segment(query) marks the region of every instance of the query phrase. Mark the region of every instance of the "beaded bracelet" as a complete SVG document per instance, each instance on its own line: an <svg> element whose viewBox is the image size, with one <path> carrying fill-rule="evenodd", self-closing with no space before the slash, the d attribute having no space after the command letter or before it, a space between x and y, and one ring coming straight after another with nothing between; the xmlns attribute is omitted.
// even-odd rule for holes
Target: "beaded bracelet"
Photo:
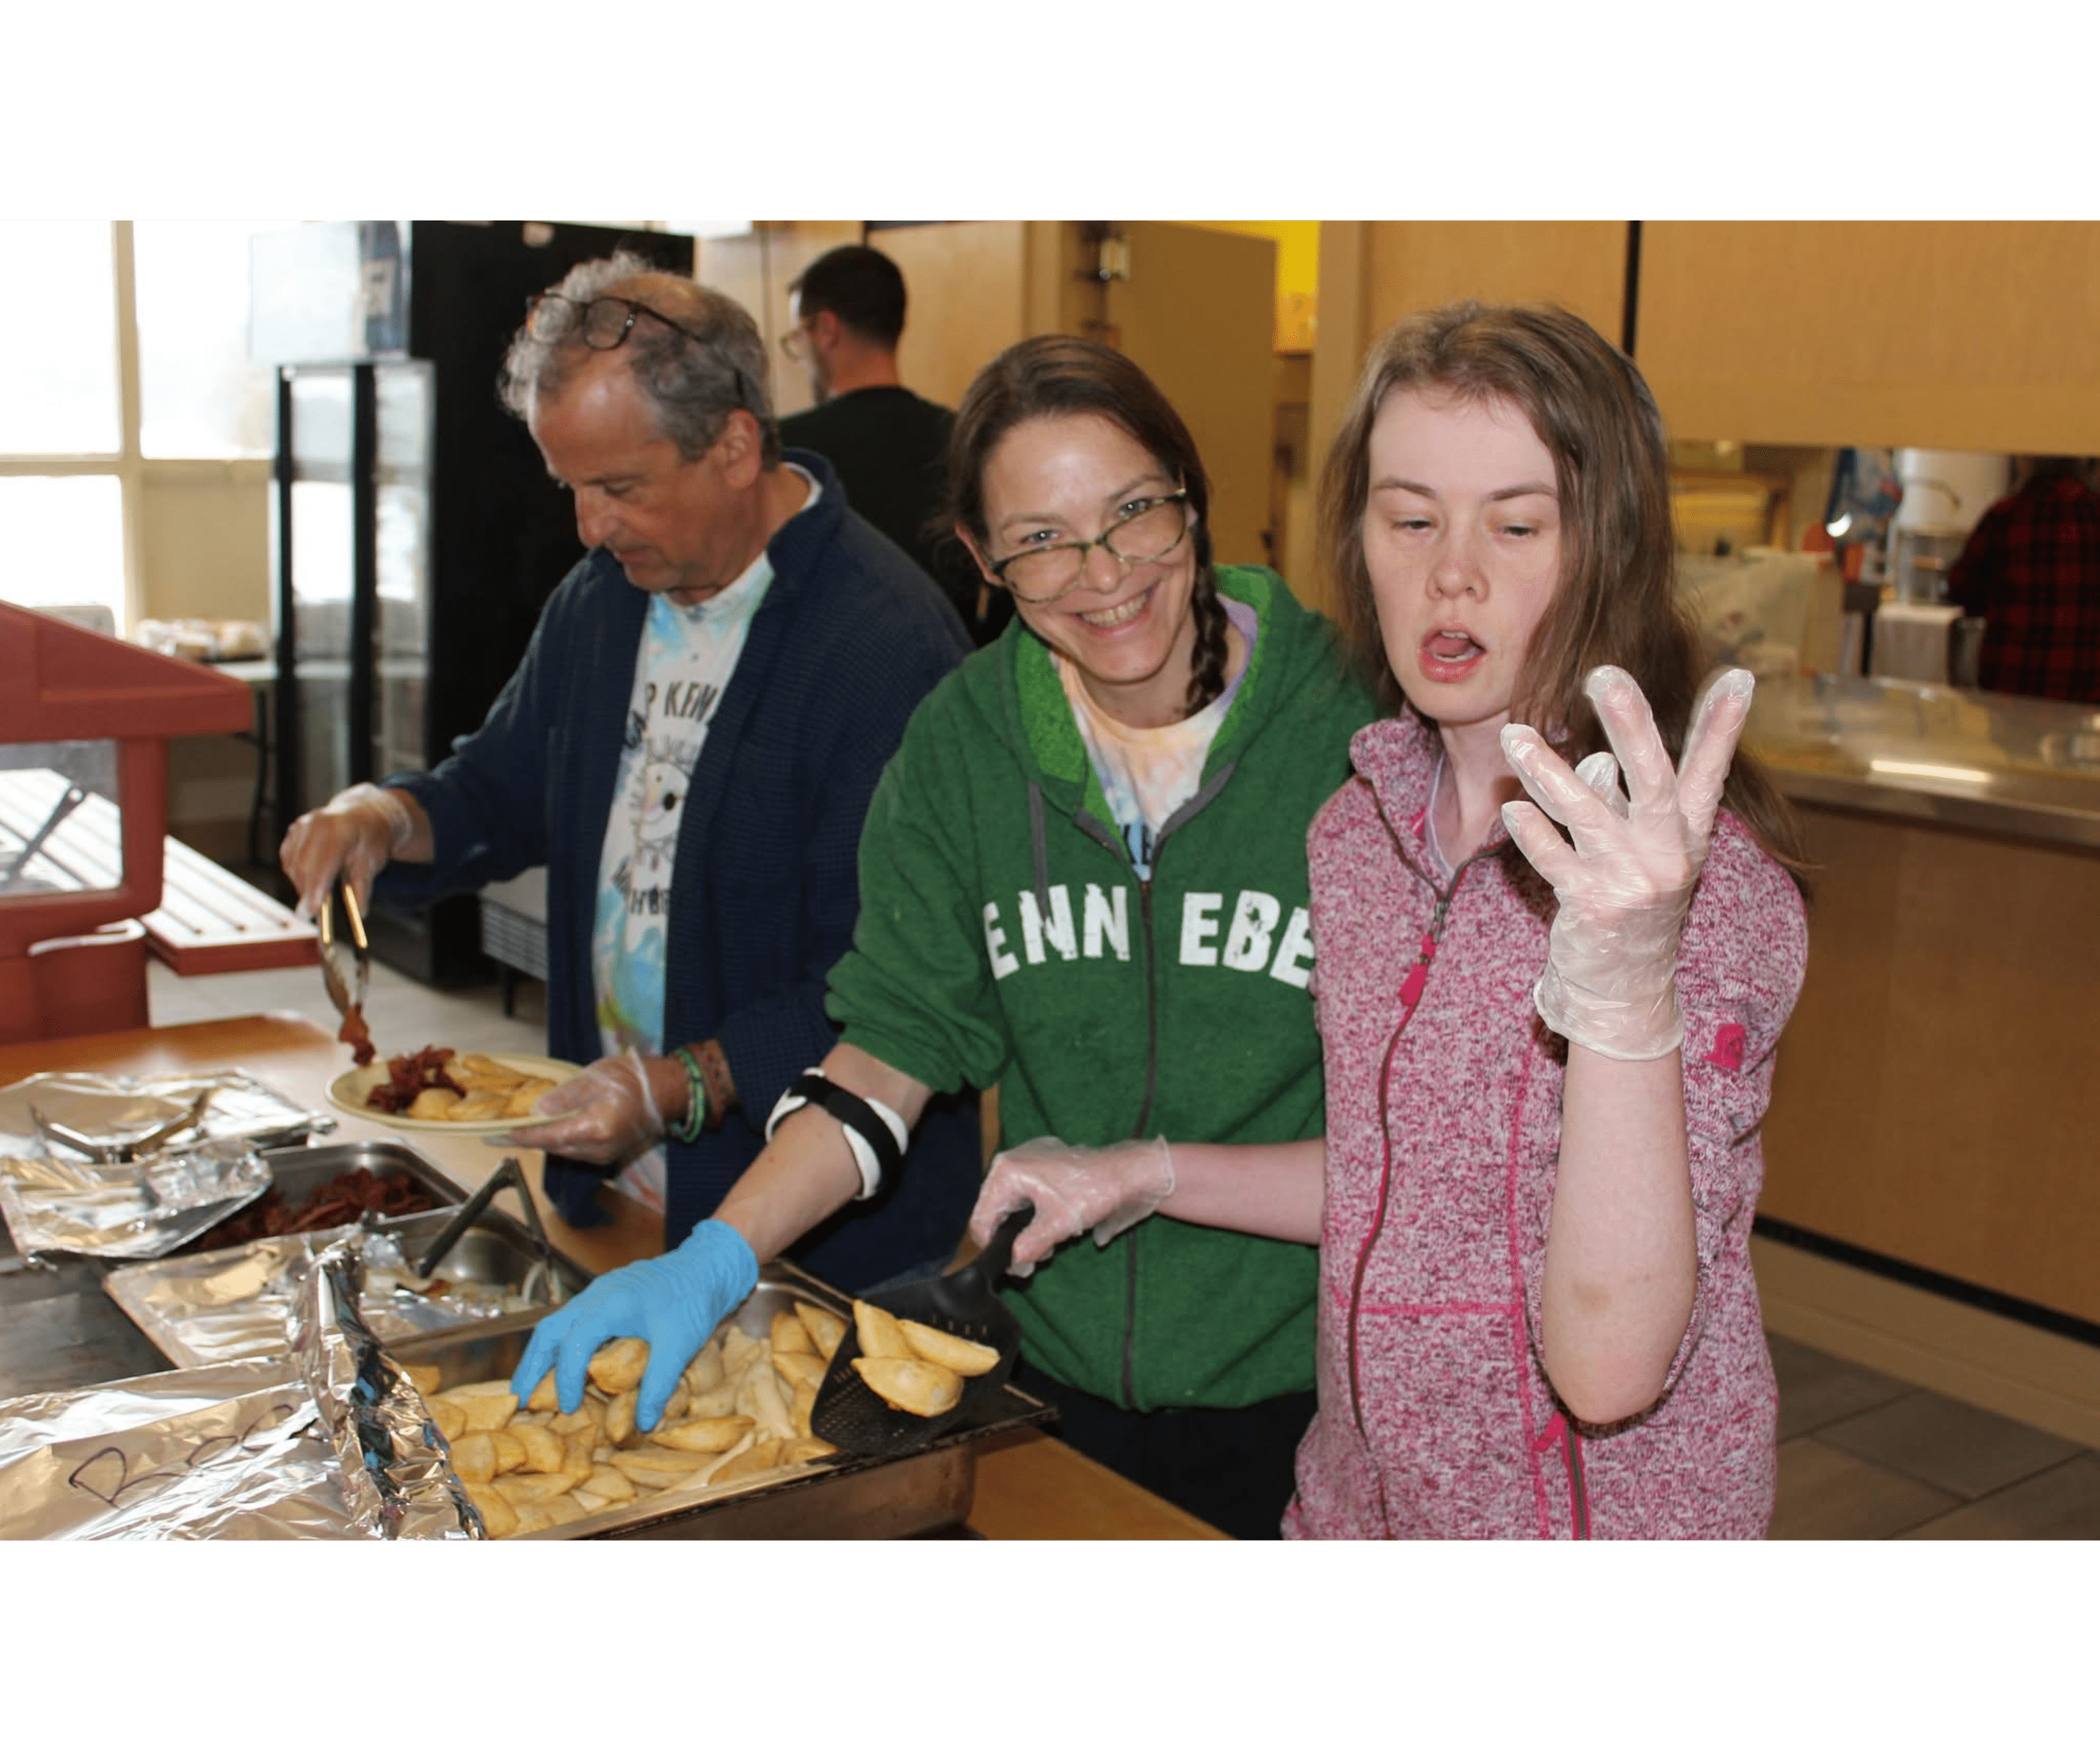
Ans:
<svg viewBox="0 0 2100 1760"><path fill-rule="evenodd" d="M709 1123L709 1090L699 1062L690 1048L682 1045L673 1049L672 1055L682 1067L690 1083L687 1107L682 1120L667 1124L667 1133L674 1140L684 1145L697 1142Z"/></svg>

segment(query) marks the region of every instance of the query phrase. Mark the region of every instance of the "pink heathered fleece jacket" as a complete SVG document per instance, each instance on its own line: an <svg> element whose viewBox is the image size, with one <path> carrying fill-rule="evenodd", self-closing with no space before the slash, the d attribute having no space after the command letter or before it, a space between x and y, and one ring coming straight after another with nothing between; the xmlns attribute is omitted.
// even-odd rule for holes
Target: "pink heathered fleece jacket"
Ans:
<svg viewBox="0 0 2100 1760"><path fill-rule="evenodd" d="M1326 803L1309 832L1318 1010L1328 1093L1326 1187L1318 1322L1318 1416L1300 1447L1286 1537L1760 1538L1769 1524L1775 1489L1776 1395L1747 1246L1762 1172L1759 1129L1770 1094L1775 1045L1799 992L1807 951L1804 910L1795 884L1731 816L1718 821L1681 947L1678 985L1688 1027L1683 1052L1699 1269L1695 1307L1664 1395L1647 1412L1608 1428L1577 1424L1557 1402L1538 1359L1540 1292L1557 1162L1566 1045L1539 1022L1532 999L1554 908L1551 891L1501 834L1440 893L1423 829L1438 750L1433 733L1411 715L1366 727L1352 745L1358 775Z"/></svg>

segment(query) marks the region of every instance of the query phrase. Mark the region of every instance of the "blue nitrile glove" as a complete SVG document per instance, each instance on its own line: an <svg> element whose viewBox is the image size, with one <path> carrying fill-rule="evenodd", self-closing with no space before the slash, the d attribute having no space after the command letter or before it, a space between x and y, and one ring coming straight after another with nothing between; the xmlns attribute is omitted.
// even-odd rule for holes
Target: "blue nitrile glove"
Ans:
<svg viewBox="0 0 2100 1760"><path fill-rule="evenodd" d="M610 1340L637 1336L649 1344L649 1362L637 1392L636 1425L642 1431L654 1429L686 1366L719 1325L756 1287L759 1266L748 1245L730 1225L712 1219L701 1222L677 1250L655 1259L630 1264L602 1275L536 1327L511 1381L521 1406L552 1366L558 1405L564 1414L576 1410L584 1398L586 1370L593 1355Z"/></svg>

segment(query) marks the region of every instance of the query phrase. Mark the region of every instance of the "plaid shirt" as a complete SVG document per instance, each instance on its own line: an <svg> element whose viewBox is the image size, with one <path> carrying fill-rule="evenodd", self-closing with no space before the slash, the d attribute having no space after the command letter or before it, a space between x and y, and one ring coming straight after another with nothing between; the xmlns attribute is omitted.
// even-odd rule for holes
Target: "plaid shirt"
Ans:
<svg viewBox="0 0 2100 1760"><path fill-rule="evenodd" d="M2071 473L2057 473L2036 477L1985 513L1948 575L1950 594L1970 614L1988 619L1979 661L1979 684L1985 690L2079 702L2100 702L2100 496Z"/></svg>

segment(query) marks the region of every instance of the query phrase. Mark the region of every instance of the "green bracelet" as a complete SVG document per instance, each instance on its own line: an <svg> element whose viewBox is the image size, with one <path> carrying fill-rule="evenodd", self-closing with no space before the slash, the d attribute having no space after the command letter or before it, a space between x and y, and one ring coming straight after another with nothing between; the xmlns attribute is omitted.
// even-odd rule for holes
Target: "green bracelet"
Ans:
<svg viewBox="0 0 2100 1760"><path fill-rule="evenodd" d="M668 1126L668 1135L682 1144L690 1144L698 1141L706 1129L709 1109L708 1090L698 1061L690 1049L682 1045L675 1048L671 1054L682 1067L689 1080L689 1101L684 1120Z"/></svg>

